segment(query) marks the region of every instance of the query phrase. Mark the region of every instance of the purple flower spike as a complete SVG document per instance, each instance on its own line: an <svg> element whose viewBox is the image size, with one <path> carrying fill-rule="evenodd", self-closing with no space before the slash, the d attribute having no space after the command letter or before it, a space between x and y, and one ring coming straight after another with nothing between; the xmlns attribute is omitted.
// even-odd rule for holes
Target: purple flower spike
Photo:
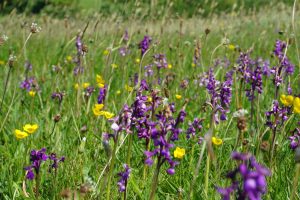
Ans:
<svg viewBox="0 0 300 200"><path fill-rule="evenodd" d="M142 57L149 48L150 44L152 40L152 38L146 35L145 37L144 35L144 39L139 43L139 49L141 49L141 55Z"/></svg>
<svg viewBox="0 0 300 200"><path fill-rule="evenodd" d="M98 104L104 104L105 99L107 90L107 86L106 85L102 88L100 88L98 98Z"/></svg>
<svg viewBox="0 0 300 200"><path fill-rule="evenodd" d="M227 176L232 182L231 186L225 188L217 187L217 191L221 194L223 200L229 200L232 193L238 199L242 199L257 200L261 199L261 196L266 193L267 187L266 176L270 176L271 174L269 170L256 162L255 157L250 154L244 154L236 152L232 152L232 159L237 160L239 164L237 168L227 174Z"/></svg>
<svg viewBox="0 0 300 200"><path fill-rule="evenodd" d="M126 191L128 178L130 177L131 170L127 164L125 164L122 166L126 169L124 170L126 171L118 173L118 175L120 178L117 184L118 184L119 188L119 192L124 192Z"/></svg>
<svg viewBox="0 0 300 200"><path fill-rule="evenodd" d="M47 151L45 150L47 149L43 148L40 150L32 150L30 154L30 157L31 165L25 168L25 169L27 172L26 178L30 180L34 179L35 175L34 176L33 169L37 175L39 173L42 162L47 160L48 158L48 157L45 152Z"/></svg>

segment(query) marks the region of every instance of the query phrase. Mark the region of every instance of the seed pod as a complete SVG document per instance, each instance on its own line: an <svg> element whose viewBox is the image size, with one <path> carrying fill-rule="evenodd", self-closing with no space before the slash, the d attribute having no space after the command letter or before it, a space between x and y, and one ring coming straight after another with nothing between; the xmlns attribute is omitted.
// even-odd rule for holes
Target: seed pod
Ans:
<svg viewBox="0 0 300 200"><path fill-rule="evenodd" d="M247 129L247 122L245 117L242 116L238 118L237 125L238 129L242 131L243 132L245 132Z"/></svg>

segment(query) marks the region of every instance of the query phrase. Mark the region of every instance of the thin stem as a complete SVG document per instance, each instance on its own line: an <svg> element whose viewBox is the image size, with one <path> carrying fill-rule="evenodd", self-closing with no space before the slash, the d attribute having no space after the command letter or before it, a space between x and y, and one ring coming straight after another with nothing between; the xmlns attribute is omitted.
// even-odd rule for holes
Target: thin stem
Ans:
<svg viewBox="0 0 300 200"><path fill-rule="evenodd" d="M116 133L116 137L114 145L113 153L112 153L110 166L109 171L108 177L107 190L106 199L109 200L110 200L110 194L111 182L112 172L113 174L115 160L116 152L118 144L117 145L118 137L118 133Z"/></svg>
<svg viewBox="0 0 300 200"><path fill-rule="evenodd" d="M39 173L37 171L36 176L36 180L35 178L36 182L35 195L36 200L37 199L39 199L39 191L40 177Z"/></svg>
<svg viewBox="0 0 300 200"><path fill-rule="evenodd" d="M272 162L274 154L275 149L276 141L275 143L276 139L276 129L277 131L276 126L273 130L272 139L272 148L270 153L271 159Z"/></svg>
<svg viewBox="0 0 300 200"><path fill-rule="evenodd" d="M206 142L205 140L202 146L201 153L200 152L199 157L196 168L194 172L194 174L192 182L190 186L189 199L192 199L193 195L193 189L196 179L198 176L201 164L202 159L204 154L204 151L206 146Z"/></svg>
<svg viewBox="0 0 300 200"><path fill-rule="evenodd" d="M133 134L129 134L129 142L127 150L127 162L126 163L130 166L131 153L132 149Z"/></svg>
<svg viewBox="0 0 300 200"><path fill-rule="evenodd" d="M156 199L155 198L155 196L158 184L159 173L161 165L161 161L160 161L161 159L159 155L155 171L153 175L152 182L150 197L149 199L152 200Z"/></svg>
<svg viewBox="0 0 300 200"><path fill-rule="evenodd" d="M205 196L207 200L208 198L208 184L209 178L210 164L210 154L208 154L206 165L205 181Z"/></svg>
<svg viewBox="0 0 300 200"><path fill-rule="evenodd" d="M9 67L9 69L5 83L4 90L2 97L0 108L0 115L2 113L2 109L3 103L7 89L8 81L9 83L9 78L11 73L12 67Z"/></svg>

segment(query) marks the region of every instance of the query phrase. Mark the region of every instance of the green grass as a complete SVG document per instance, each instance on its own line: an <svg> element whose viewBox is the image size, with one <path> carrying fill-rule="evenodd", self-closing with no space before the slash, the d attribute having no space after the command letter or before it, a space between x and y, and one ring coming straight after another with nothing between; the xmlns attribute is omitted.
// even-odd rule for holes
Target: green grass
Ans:
<svg viewBox="0 0 300 200"><path fill-rule="evenodd" d="M227 57L232 63L228 69L215 69L218 73L217 78L221 80L227 70L232 69L239 53L230 50L224 45L213 51L225 38L243 51L253 48L252 56L270 60L271 66L276 65L276 59L272 55L276 39L286 40L299 36L291 29L292 7L278 6L261 11L246 14L241 10L229 14L202 19L196 17L182 20L182 34L180 34L180 20L172 18L165 18L161 20L141 21L120 21L116 18L104 19L97 15L90 17L82 17L79 21L71 18L66 21L43 16L26 17L22 15L13 15L0 18L0 35L5 34L10 38L0 49L0 60L7 61L11 49L17 57L8 84L7 91L3 104L3 111L0 115L0 199L26 199L21 186L26 177L24 167L29 165L29 150L46 147L48 153L53 152L66 157L65 162L60 164L56 178L47 171L48 163L42 165L40 191L41 199L60 199L60 192L65 189L78 190L82 184L90 184L92 190L82 199L96 199L105 198L107 186L104 181L108 173L104 169L108 161L101 139L102 132L111 132L110 123L102 117L97 119L92 112L92 107L97 101L98 88L89 99L90 103L86 102L81 94L74 89L74 84L87 82L96 87L96 74L101 74L109 85L105 108L117 115L125 103L131 105L135 96L124 89L126 84L131 85L130 77L139 71L139 65L134 61L141 56L136 46L146 33L153 38L152 48L143 61L143 65L151 63L154 53L165 53L173 68L163 70L160 76L174 75L174 80L167 89L170 102L175 101L178 112L184 103L184 99L189 99L186 109L187 117L181 129L186 130L190 121L197 117L205 119L201 137L208 131L210 120L210 109L203 110L203 106L209 97L205 89L193 83L198 74L208 70L212 66L215 59ZM299 115L295 115L285 128L277 137L278 144L273 164L271 163L268 152L262 151L255 136L266 131L264 112L270 110L274 96L274 87L271 79L264 78L264 92L259 98L260 110L256 112L258 119L255 124L254 138L247 132L245 136L249 142L246 147L238 147L239 152L247 150L256 156L257 160L271 169L273 175L268 178L268 191L263 199L288 199L290 196L295 166L294 155L287 138L299 119ZM175 145L186 149L186 154L177 167L175 175L171 177L164 172L168 165L163 165L159 178L159 184L156 195L157 199L187 199L189 195L189 188L202 146L194 140L187 140L182 133ZM209 173L209 184L208 199L220 199L214 186L228 186L229 182L225 178L225 174L237 165L229 157L233 150L237 134L236 120L232 118L232 113L236 110L235 91L239 85L234 85L232 101L228 120L217 125L215 134L223 140L223 145L214 147L216 158ZM152 176L155 166L149 168L147 176L143 181L144 141L140 140L134 135L131 162L132 173L128 185L128 199L147 199L150 193ZM83 41L88 47L88 52L83 61L85 69L84 74L78 77L73 76L74 63L66 61L67 56L76 56L75 38L79 31L84 29L89 22ZM122 132L119 141L125 139L116 156L115 168L112 174L111 199L119 199L123 196L117 190L118 172L123 170L122 164L126 162L128 140ZM40 93L33 98L18 86L24 78L24 65L26 58L33 64L33 70L29 72L29 76L35 76L41 89ZM294 94L300 94L299 79L299 62L295 43L292 43L288 50L287 54L296 67L295 75L291 78ZM193 199L204 199L204 177L207 155L206 149L204 155L194 189ZM27 123L36 123L40 126L37 132L22 140L17 140L14 135L14 129L20 129ZM120 56L117 49L121 45L119 42L125 29L129 31L130 37L131 53L125 57ZM42 28L42 32L31 35L24 52L22 48L29 33L29 28L23 28L19 25L27 21L27 25L35 20ZM201 67L191 68L195 40L201 43ZM64 90L65 94L60 111L57 102L51 99L51 93ZM1 65L0 80L4 86L8 71L8 66ZM27 192L33 199L34 181L26 181ZM243 92L242 99L242 107L250 111L250 104ZM189 87L184 90L178 86L183 79L189 79ZM53 116L61 114L61 119L56 125L53 133ZM108 48L114 49L109 57L103 56L103 51ZM52 65L59 65L61 69L60 73L52 72ZM179 100L175 99L175 94L181 94L183 98ZM205 28L210 28L210 33L205 37ZM87 126L87 132L79 131L83 126ZM111 63L117 64L118 68L112 70ZM280 87L280 94L285 93L285 87ZM86 143L83 148L82 137L86 137ZM296 20L296 27L298 31L299 20ZM166 85L157 88L163 91ZM0 87L1 96L5 87ZM122 91L120 95L115 94L118 90ZM299 19L300 14L296 13L296 19ZM283 30L283 35L277 32ZM266 136L270 134L268 130Z"/></svg>

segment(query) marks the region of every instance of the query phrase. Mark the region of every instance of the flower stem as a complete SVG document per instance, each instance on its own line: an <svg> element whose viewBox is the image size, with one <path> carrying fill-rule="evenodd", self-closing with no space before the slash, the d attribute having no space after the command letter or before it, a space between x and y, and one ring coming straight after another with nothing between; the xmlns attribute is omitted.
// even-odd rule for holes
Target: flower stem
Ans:
<svg viewBox="0 0 300 200"><path fill-rule="evenodd" d="M36 200L37 199L39 199L39 191L40 177L39 173L37 171L36 176L36 180L35 178L36 182L35 195Z"/></svg>
<svg viewBox="0 0 300 200"><path fill-rule="evenodd" d="M9 79L11 72L12 67L9 67L9 69L5 83L4 90L2 97L0 108L0 115L2 113L2 109L3 103L7 89L7 84L8 86Z"/></svg>
<svg viewBox="0 0 300 200"><path fill-rule="evenodd" d="M155 194L157 189L158 183L159 173L161 165L160 160L161 159L159 155L155 171L153 175L152 182L150 197L149 199L152 200L156 199L155 198Z"/></svg>
<svg viewBox="0 0 300 200"><path fill-rule="evenodd" d="M127 162L126 162L130 167L130 162L131 156L132 146L133 134L130 134L129 137L129 142L127 150Z"/></svg>
<svg viewBox="0 0 300 200"><path fill-rule="evenodd" d="M203 156L206 145L206 141L204 141L204 143L202 145L201 154L200 152L199 157L196 168L195 169L193 178L192 182L190 186L189 199L192 199L193 195L193 189L196 179L198 176L201 164L201 163Z"/></svg>
<svg viewBox="0 0 300 200"><path fill-rule="evenodd" d="M107 186L107 190L106 199L109 200L110 200L110 193L111 183L111 179L114 168L115 158L117 146L118 144L117 145L118 137L118 133L116 133L116 138L115 140L113 152L111 156L111 161L109 170L108 179Z"/></svg>
<svg viewBox="0 0 300 200"><path fill-rule="evenodd" d="M210 155L208 152L208 156L206 162L206 166L205 181L205 196L207 200L208 198L208 184L209 178L210 164Z"/></svg>

